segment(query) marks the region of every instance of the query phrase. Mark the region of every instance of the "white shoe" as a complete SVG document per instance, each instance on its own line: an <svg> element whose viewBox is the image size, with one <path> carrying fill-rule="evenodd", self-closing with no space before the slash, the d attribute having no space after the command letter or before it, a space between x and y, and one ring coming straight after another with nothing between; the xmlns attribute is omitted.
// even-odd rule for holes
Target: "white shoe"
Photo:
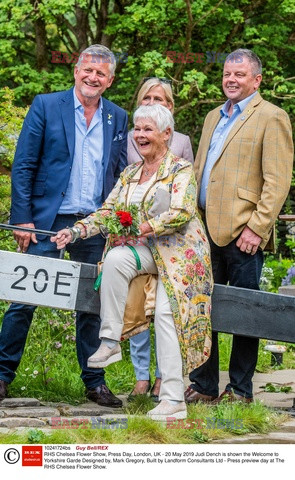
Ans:
<svg viewBox="0 0 295 480"><path fill-rule="evenodd" d="M187 411L185 402L180 402L173 406L168 400L162 400L155 408L147 412L147 416L152 420L159 421L166 421L168 417L173 417L177 419L185 419L187 416Z"/></svg>
<svg viewBox="0 0 295 480"><path fill-rule="evenodd" d="M119 342L114 348L110 348L104 343L102 343L98 350L90 357L88 359L87 366L90 368L103 368L122 359L121 348Z"/></svg>

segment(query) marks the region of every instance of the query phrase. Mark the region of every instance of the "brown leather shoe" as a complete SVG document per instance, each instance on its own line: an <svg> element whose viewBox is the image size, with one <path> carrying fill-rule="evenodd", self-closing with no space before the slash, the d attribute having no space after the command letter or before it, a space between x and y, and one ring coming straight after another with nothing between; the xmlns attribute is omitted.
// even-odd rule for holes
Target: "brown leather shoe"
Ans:
<svg viewBox="0 0 295 480"><path fill-rule="evenodd" d="M225 391L221 393L219 397L215 400L214 400L213 404L218 404L222 402L222 401L235 402L240 402L248 404L253 402L253 398L247 398L244 396L233 393L235 392L225 390Z"/></svg>
<svg viewBox="0 0 295 480"><path fill-rule="evenodd" d="M150 380L138 380L135 386L127 398L127 401L130 402L143 395L147 395L151 387Z"/></svg>
<svg viewBox="0 0 295 480"><path fill-rule="evenodd" d="M202 394L198 392L190 387L188 387L184 393L185 401L188 404L198 403L199 402L210 403L216 399L217 399L217 397L209 395Z"/></svg>
<svg viewBox="0 0 295 480"><path fill-rule="evenodd" d="M108 388L105 384L103 384L91 390L87 390L86 395L89 400L91 400L99 405L109 407L118 408L122 407L122 401L113 394Z"/></svg>
<svg viewBox="0 0 295 480"><path fill-rule="evenodd" d="M0 379L0 401L4 400L6 398L7 394L7 388L8 384L4 381Z"/></svg>

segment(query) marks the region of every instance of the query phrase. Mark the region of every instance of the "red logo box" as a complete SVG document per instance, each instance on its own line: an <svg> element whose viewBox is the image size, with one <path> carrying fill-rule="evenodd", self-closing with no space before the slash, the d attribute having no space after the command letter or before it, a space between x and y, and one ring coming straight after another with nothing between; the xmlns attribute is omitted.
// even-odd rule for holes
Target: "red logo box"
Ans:
<svg viewBox="0 0 295 480"><path fill-rule="evenodd" d="M22 446L22 466L42 466L43 454L43 447L41 446Z"/></svg>

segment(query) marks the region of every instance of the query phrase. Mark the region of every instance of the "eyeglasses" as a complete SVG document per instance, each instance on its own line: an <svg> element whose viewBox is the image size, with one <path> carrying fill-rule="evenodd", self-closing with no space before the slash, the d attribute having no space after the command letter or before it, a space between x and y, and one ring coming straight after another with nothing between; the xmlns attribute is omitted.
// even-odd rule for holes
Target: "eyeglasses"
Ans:
<svg viewBox="0 0 295 480"><path fill-rule="evenodd" d="M143 80L143 84L149 80L152 79L156 79L162 82L163 83L169 84L172 85L172 80L170 79L165 78L161 77L145 77Z"/></svg>

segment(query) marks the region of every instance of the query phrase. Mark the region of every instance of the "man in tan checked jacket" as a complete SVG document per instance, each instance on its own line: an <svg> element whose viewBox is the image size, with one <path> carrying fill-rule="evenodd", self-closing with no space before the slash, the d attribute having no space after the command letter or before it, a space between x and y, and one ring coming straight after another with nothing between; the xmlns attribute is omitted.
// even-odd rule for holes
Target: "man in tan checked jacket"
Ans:
<svg viewBox="0 0 295 480"><path fill-rule="evenodd" d="M262 80L260 59L251 50L239 49L231 53L225 61L222 86L227 99L226 103L210 112L206 117L195 162L195 169L199 191L199 207L206 225L211 246L211 250L214 279L216 283L258 290L263 261L263 249L274 249L274 224L288 193L292 176L293 156L292 132L288 116L283 110L264 100L257 91ZM252 380L257 361L259 339L234 335L229 370L230 381L224 392L219 396L218 336L214 331L211 357L204 365L190 373L191 384L185 392L186 403L194 403L200 401L217 402L227 395L229 400L241 400L247 403L253 401ZM236 321L243 321L241 317Z"/></svg>

